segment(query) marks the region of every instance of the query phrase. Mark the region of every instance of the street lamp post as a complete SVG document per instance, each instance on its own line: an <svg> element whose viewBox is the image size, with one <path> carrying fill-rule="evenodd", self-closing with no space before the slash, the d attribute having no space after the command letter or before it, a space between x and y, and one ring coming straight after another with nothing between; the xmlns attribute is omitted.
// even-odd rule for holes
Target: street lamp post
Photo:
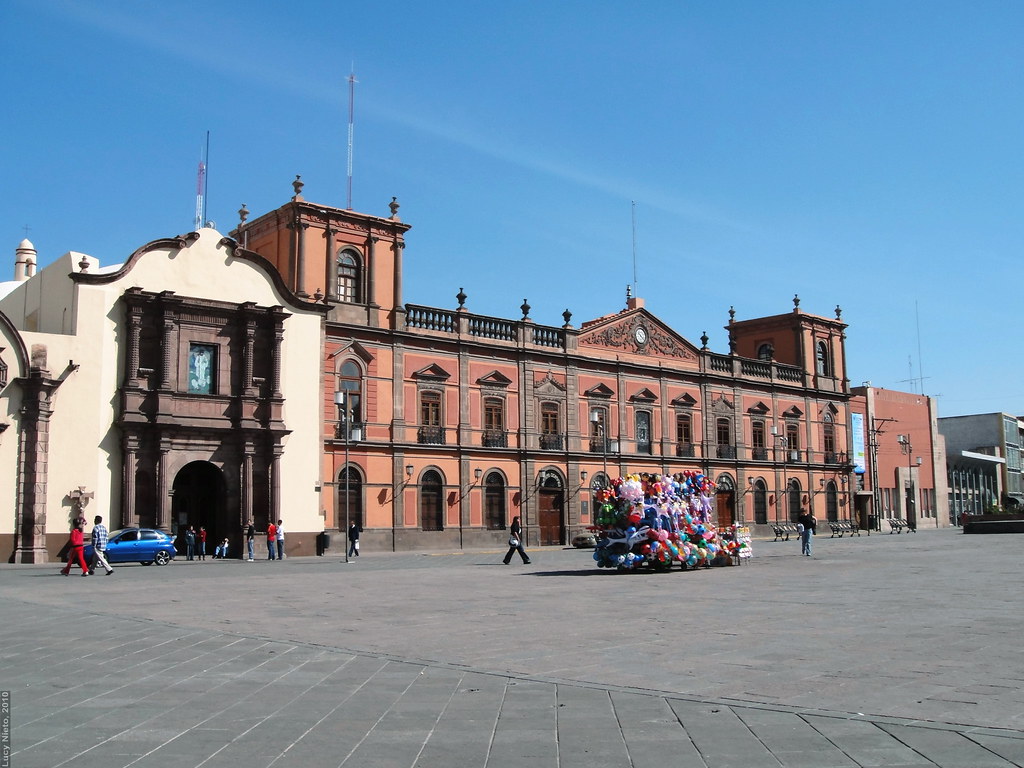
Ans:
<svg viewBox="0 0 1024 768"><path fill-rule="evenodd" d="M901 434L897 436L897 441L900 446L901 452L907 456L908 462L908 472L906 502L907 502L907 522L915 531L917 526L916 506L915 499L915 487L913 479L913 450L909 433L906 436ZM922 457L917 457L917 466L920 467L922 463Z"/></svg>
<svg viewBox="0 0 1024 768"><path fill-rule="evenodd" d="M348 404L345 391L335 391L335 403L339 408L344 444L344 469L345 475L344 484L345 532L345 563L349 563L349 551L351 546L350 537L350 510L349 463L349 446L350 432Z"/></svg>
<svg viewBox="0 0 1024 768"><path fill-rule="evenodd" d="M591 422L600 436L602 446L603 464L603 479L604 487L607 488L609 484L607 472L607 442L604 425L600 417L600 412L594 409L591 413Z"/></svg>

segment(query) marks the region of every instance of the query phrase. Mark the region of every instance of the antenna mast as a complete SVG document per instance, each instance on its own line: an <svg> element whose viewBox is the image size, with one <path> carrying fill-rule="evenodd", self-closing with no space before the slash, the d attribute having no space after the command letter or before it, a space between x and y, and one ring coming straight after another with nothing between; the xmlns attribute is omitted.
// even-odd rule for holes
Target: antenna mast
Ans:
<svg viewBox="0 0 1024 768"><path fill-rule="evenodd" d="M349 105L348 128L347 163L347 209L352 210L352 190L353 168L354 113L354 95L355 85L357 81L354 74L354 63L347 80L349 87Z"/></svg>
<svg viewBox="0 0 1024 768"><path fill-rule="evenodd" d="M638 295L637 286L637 266L636 223L636 202L631 200L632 237L633 274L633 283L634 295Z"/></svg>
<svg viewBox="0 0 1024 768"><path fill-rule="evenodd" d="M196 193L196 202L194 226L196 232L205 225L206 218L207 169L209 149L209 131L206 131L206 137L205 148L201 146L200 159L198 166Z"/></svg>

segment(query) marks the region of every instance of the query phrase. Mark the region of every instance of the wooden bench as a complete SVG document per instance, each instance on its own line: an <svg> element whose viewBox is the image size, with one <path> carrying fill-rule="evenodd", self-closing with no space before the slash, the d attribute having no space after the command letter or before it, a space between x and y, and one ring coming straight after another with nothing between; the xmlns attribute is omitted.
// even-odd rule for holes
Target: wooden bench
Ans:
<svg viewBox="0 0 1024 768"><path fill-rule="evenodd" d="M916 525L912 525L904 519L900 519L899 521L905 529L909 532L916 532Z"/></svg>
<svg viewBox="0 0 1024 768"><path fill-rule="evenodd" d="M904 522L900 519L894 518L889 518L888 521L891 529L890 534L894 533L901 534L904 526Z"/></svg>
<svg viewBox="0 0 1024 768"><path fill-rule="evenodd" d="M843 519L833 521L827 521L832 533L833 538L837 536L841 538L847 533L852 533L852 527L849 520Z"/></svg>

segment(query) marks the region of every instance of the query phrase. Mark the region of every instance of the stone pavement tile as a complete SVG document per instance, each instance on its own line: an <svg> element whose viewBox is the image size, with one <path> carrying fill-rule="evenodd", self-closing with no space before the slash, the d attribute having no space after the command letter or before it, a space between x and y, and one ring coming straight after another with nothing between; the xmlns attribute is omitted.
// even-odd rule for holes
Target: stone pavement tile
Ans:
<svg viewBox="0 0 1024 768"><path fill-rule="evenodd" d="M762 743L744 724L729 707L688 702L670 699L669 703L704 761L715 768L743 768L751 766L773 766L779 763Z"/></svg>
<svg viewBox="0 0 1024 768"><path fill-rule="evenodd" d="M972 733L964 735L970 739L1015 765L1024 765L1024 738L1018 737L1014 738L985 734Z"/></svg>
<svg viewBox="0 0 1024 768"><path fill-rule="evenodd" d="M792 713L749 708L733 707L732 711L769 752L784 765L811 768L856 768L856 763L805 720Z"/></svg>
<svg viewBox="0 0 1024 768"><path fill-rule="evenodd" d="M836 717L804 715L804 719L857 765L870 768L876 766L906 766L929 764L916 752L888 732L872 722Z"/></svg>
<svg viewBox="0 0 1024 768"><path fill-rule="evenodd" d="M978 743L957 732L930 728L905 726L886 723L879 726L925 759L945 768L1009 768L1015 765Z"/></svg>

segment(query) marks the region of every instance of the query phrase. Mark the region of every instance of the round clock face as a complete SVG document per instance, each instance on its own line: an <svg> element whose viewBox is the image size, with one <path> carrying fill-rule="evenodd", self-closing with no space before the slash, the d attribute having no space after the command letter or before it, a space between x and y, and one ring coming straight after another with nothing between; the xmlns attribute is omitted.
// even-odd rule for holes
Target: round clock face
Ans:
<svg viewBox="0 0 1024 768"><path fill-rule="evenodd" d="M640 326L635 329L634 333L634 337L637 343L641 345L645 344L648 339L648 335L647 331L644 327Z"/></svg>

